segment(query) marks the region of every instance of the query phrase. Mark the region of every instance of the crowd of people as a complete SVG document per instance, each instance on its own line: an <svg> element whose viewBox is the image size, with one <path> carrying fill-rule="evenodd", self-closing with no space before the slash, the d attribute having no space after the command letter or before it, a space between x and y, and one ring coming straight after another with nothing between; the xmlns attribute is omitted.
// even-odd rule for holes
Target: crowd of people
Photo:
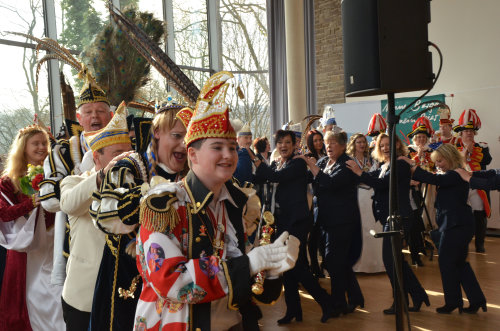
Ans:
<svg viewBox="0 0 500 331"><path fill-rule="evenodd" d="M393 257L389 236L380 241L369 235L369 230L389 231L390 142L383 117L376 113L370 122L368 132L349 135L338 127L333 116L327 111L318 128L305 132L293 125L276 131L274 153L266 136L254 140L249 125L237 127L224 100L232 74L223 71L212 76L204 85L194 109L175 103L158 108L152 119L136 118L134 139L130 138L125 102L112 114L106 95L87 71L76 109L80 126L69 139L56 140L40 121L17 132L0 178L0 233L1 255L0 329L5 330L197 330L258 330L262 312L256 303L273 303L284 288L286 310L276 323L286 324L303 319L299 288L300 284L321 307L321 322L351 313L366 303L355 272L385 272L394 288ZM435 310L439 313L486 311L486 299L467 259L469 243L475 235L476 252L484 252L485 223L490 211L487 191L499 188L500 176L497 171L484 169L491 160L487 145L473 140L482 125L475 110L465 110L454 128L449 111L442 111L438 135L425 117L419 118L408 135L413 144L396 141L399 211L404 244L410 248L412 264L423 266L420 255L427 252L424 232L435 226L433 238L438 249L445 304ZM404 295L413 299L409 311L418 312L423 304L430 306L430 299L401 251L397 253L402 261ZM259 245L263 215L269 213L275 218L272 243ZM425 225L424 209L435 210L435 220ZM330 276L330 291L321 287L319 278ZM462 287L470 303L463 308ZM382 312L395 314L394 304Z"/></svg>

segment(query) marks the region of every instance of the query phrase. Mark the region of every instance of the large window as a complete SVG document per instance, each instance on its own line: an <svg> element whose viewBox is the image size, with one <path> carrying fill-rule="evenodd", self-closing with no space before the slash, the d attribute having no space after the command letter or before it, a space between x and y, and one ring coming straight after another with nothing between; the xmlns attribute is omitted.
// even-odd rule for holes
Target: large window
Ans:
<svg viewBox="0 0 500 331"><path fill-rule="evenodd" d="M266 7L266 0L112 0L122 10L131 5L139 10L152 13L156 19L164 21L167 32L160 42L161 46L200 89L211 74L219 70L226 70L234 73L234 85L228 94L233 116L251 125L255 136L270 135ZM49 97L49 82L52 78L51 93L61 93L45 64L40 71L38 89L35 83L36 59L33 42L23 37L3 33L0 37L0 50L4 59L0 65L4 77L0 84L0 131L0 153L5 153L15 132L31 122L34 114L38 114L46 123L50 123L49 117L61 116L61 105L50 104L54 99ZM78 57L95 40L96 36L109 22L107 2L100 0L25 0L16 2L0 0L0 31L13 31L25 33L41 38L48 34ZM173 91L155 69L151 69L149 81L137 95L138 101L162 100ZM60 63L59 68L64 73L65 79L73 88L74 94L78 95L81 85L74 70ZM237 98L237 89L241 89L245 98ZM88 63L91 59L82 58ZM57 126L53 131L58 134Z"/></svg>

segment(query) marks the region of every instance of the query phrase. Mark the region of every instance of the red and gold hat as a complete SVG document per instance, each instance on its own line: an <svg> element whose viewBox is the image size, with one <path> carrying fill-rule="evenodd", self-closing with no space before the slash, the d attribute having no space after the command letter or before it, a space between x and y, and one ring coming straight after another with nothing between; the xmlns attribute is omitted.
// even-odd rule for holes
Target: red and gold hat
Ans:
<svg viewBox="0 0 500 331"><path fill-rule="evenodd" d="M412 131L408 134L408 137L411 138L417 134L422 133L426 134L429 137L433 136L434 130L428 118L424 116L420 116L415 122L412 127Z"/></svg>
<svg viewBox="0 0 500 331"><path fill-rule="evenodd" d="M467 109L462 112L462 113L459 119L458 123L459 124L452 129L456 132L459 132L468 129L479 130L481 127L481 122L476 112L476 110L472 109Z"/></svg>
<svg viewBox="0 0 500 331"><path fill-rule="evenodd" d="M373 137L377 136L381 133L386 131L387 127L386 121L385 120L380 113L375 113L372 117L369 123L367 135Z"/></svg>
<svg viewBox="0 0 500 331"><path fill-rule="evenodd" d="M187 128L191 119L193 115L193 111L192 109L188 107L185 107L179 111L176 115L176 119L179 119L183 124L185 128Z"/></svg>
<svg viewBox="0 0 500 331"><path fill-rule="evenodd" d="M225 101L225 98L229 84L225 82L233 77L232 73L225 71L221 71L210 77L203 87L198 98L194 112L187 128L187 133L185 137L186 148L192 143L198 140L208 138L223 138L236 140L236 133L229 120L229 108Z"/></svg>

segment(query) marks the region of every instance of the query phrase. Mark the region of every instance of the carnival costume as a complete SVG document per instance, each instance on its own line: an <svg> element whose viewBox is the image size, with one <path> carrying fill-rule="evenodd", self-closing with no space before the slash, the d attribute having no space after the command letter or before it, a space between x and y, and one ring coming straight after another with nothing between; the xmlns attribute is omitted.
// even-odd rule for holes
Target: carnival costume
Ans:
<svg viewBox="0 0 500 331"><path fill-rule="evenodd" d="M136 135L136 147L138 151L117 162L108 172L101 186L100 190L94 193L90 213L95 221L96 226L106 234L106 243L100 265L94 296L91 319L91 330L130 329L134 326L134 315L142 284L140 276L134 258L135 241L139 219L139 207L141 195L141 184L150 183L152 178L160 177L173 182L180 180L180 174L171 170L165 165L159 162L152 149L150 128L152 120L142 119L136 119L135 123ZM173 111L177 112L176 119L181 121L186 127L193 113L190 108L185 108L179 111L183 106L173 104L160 108L157 113ZM125 296L123 291L129 291ZM154 162L156 166L152 169Z"/></svg>
<svg viewBox="0 0 500 331"><path fill-rule="evenodd" d="M0 244L8 249L0 302L0 329L22 331L65 330L61 307L61 286L51 284L50 279L53 261L54 214L43 210L41 206L35 207L34 198L23 194L17 189L8 177L3 177L0 181ZM20 130L24 135L33 130L43 131L44 129L36 124Z"/></svg>
<svg viewBox="0 0 500 331"><path fill-rule="evenodd" d="M69 219L71 240L70 245L70 253L67 265L67 276L64 284L63 295L63 303L66 323L70 329L75 330L79 328L87 330L90 319L94 290L106 240L104 233L94 226L89 210L92 200L92 195L94 191L98 190L96 177L101 175L102 171L98 174L94 168L80 175L69 176L61 181L61 210L67 213ZM90 132L85 132L84 136L92 152L97 152L106 147L117 144L131 144L128 132L125 103L123 102L118 108L115 115L107 125L102 129Z"/></svg>
<svg viewBox="0 0 500 331"><path fill-rule="evenodd" d="M452 133L451 137L445 138L440 130L439 130L435 132L433 137L433 141L439 143L448 143L454 145L455 145L461 142L461 141L460 137L458 137ZM452 126L455 120L451 118L451 112L447 105L445 108L440 108L438 111L440 118L439 122L440 126L443 125L448 125Z"/></svg>
<svg viewBox="0 0 500 331"><path fill-rule="evenodd" d="M422 267L423 265L419 255L420 252L426 254L423 233L426 229L424 224L423 215L425 209L427 216L435 218L434 206L435 194L435 186L418 184L410 186L410 201L412 209L411 215L409 219L410 224L405 237L409 247L412 263ZM434 163L431 158L431 154L434 150L427 143L424 147L413 144L408 146L409 153L408 157L414 161L420 167L430 172L436 172ZM412 127L412 131L408 134L408 138L412 139L418 134L425 134L428 140L433 136L434 132L432 125L427 117L423 116L417 119ZM425 206L432 206L429 210ZM431 225L432 220L429 221Z"/></svg>
<svg viewBox="0 0 500 331"><path fill-rule="evenodd" d="M491 208L489 200L489 192L482 190L476 190L472 189L469 194L469 199L474 215L476 227L475 228L475 241L476 251L480 252L484 252L484 242L487 226L487 219L491 214ZM486 170L486 166L491 162L492 158L489 149L488 144L484 142L474 142L473 151L469 151L463 152L465 147L462 141L456 145L459 151L465 153L465 160L469 171L475 171ZM466 109L461 114L458 125L452 129L456 132L460 132L467 129L471 129L477 132L481 127L481 121L474 109Z"/></svg>
<svg viewBox="0 0 500 331"><path fill-rule="evenodd" d="M258 310L252 305L251 274L253 257L245 254L245 234L242 218L243 208L248 197L230 181L223 185L218 201L212 201L214 193L208 190L194 172L190 171L182 181L174 183L161 181L157 186L152 185L141 201L140 214L141 225L137 239L137 265L144 282L135 317L135 330L211 330L227 329L239 322L241 312L244 330L258 330ZM206 138L220 138L236 140L236 134L229 121L228 108L224 101L229 79L233 76L227 72L220 72L210 78L201 91L192 120L189 124L185 141L187 145ZM265 280L263 293L257 299L269 303L277 299L281 290L281 279Z"/></svg>

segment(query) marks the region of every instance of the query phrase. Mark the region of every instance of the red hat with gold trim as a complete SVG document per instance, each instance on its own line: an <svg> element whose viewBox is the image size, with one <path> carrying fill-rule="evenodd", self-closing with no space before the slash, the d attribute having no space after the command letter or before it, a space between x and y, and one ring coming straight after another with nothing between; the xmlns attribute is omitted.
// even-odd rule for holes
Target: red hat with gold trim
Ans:
<svg viewBox="0 0 500 331"><path fill-rule="evenodd" d="M229 85L226 81L234 77L231 73L226 71L221 71L210 77L203 87L198 98L194 112L190 122L187 128L187 133L185 137L185 143L187 147L192 143L198 140L208 138L222 138L236 140L236 133L229 120L229 108L225 101L225 98Z"/></svg>
<svg viewBox="0 0 500 331"><path fill-rule="evenodd" d="M428 118L424 116L420 116L415 122L412 127L412 131L408 134L408 137L411 138L415 136L416 134L423 133L430 137L434 134L434 130Z"/></svg>
<svg viewBox="0 0 500 331"><path fill-rule="evenodd" d="M481 127L481 122L476 112L476 110L472 109L467 109L462 112L462 113L459 119L458 123L459 124L452 129L456 132L459 132L468 129L479 130Z"/></svg>
<svg viewBox="0 0 500 331"><path fill-rule="evenodd" d="M192 109L188 107L185 107L179 111L176 115L176 119L179 119L183 124L185 128L187 128L191 119L193 115L193 111Z"/></svg>
<svg viewBox="0 0 500 331"><path fill-rule="evenodd" d="M386 131L387 127L386 121L385 120L380 113L374 113L369 123L367 135L373 137L377 136L381 133Z"/></svg>

